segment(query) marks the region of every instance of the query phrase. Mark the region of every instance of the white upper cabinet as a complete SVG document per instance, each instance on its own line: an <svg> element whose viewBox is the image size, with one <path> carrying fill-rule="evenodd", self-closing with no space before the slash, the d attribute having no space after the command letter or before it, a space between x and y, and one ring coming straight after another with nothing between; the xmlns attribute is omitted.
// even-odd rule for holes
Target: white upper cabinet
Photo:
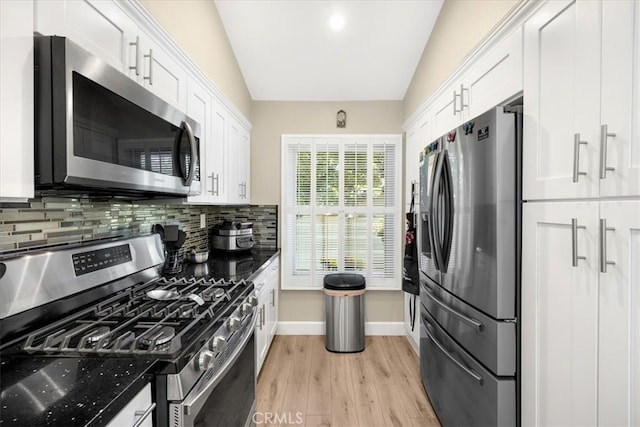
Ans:
<svg viewBox="0 0 640 427"><path fill-rule="evenodd" d="M452 130L464 122L480 115L489 109L519 94L523 89L523 42L522 29L518 28L505 36L494 46L490 48L471 63L468 69L452 80L435 100L429 110L432 116L432 129L434 138Z"/></svg>
<svg viewBox="0 0 640 427"><path fill-rule="evenodd" d="M229 170L228 160L229 154L229 115L225 108L219 103L214 101L212 111L212 138L208 143L208 150L206 178L211 184L208 196L215 203L227 201L227 190L229 178L228 176Z"/></svg>
<svg viewBox="0 0 640 427"><path fill-rule="evenodd" d="M234 204L250 204L250 133L238 123L234 118L229 119L229 143L228 147L229 153L229 171L228 202Z"/></svg>
<svg viewBox="0 0 640 427"><path fill-rule="evenodd" d="M33 65L34 61L33 42L33 2L28 0L20 1L12 1L0 0L0 167L0 199L26 199L34 196L34 169L33 159L34 127L33 106L34 96Z"/></svg>
<svg viewBox="0 0 640 427"><path fill-rule="evenodd" d="M523 43L522 28L517 28L477 61L467 74L460 91L462 98L462 109L469 108L465 118L469 119L479 116L489 109L521 92L523 88Z"/></svg>
<svg viewBox="0 0 640 427"><path fill-rule="evenodd" d="M159 97L185 112L187 105L187 92L186 88L187 80L187 74L184 68L146 34L140 30L138 41L139 45L139 49L136 53L141 72L137 80L150 91Z"/></svg>
<svg viewBox="0 0 640 427"><path fill-rule="evenodd" d="M640 195L640 111L638 92L640 51L638 31L638 3L629 1L552 1L543 6L525 25L525 60L524 75L525 99L523 185L524 198L530 200Z"/></svg>
<svg viewBox="0 0 640 427"><path fill-rule="evenodd" d="M419 154L421 149L418 134L418 123L406 130L405 137L405 199L406 211L408 212L412 196L411 189L413 183L417 183L419 179Z"/></svg>
<svg viewBox="0 0 640 427"><path fill-rule="evenodd" d="M138 28L134 21L113 1L65 0L37 0L35 4L35 14L34 18L35 30L43 35L55 35L67 37L85 49L93 53L113 66L130 75L135 75L135 68L129 72L129 67L135 67L135 44L138 33Z"/></svg>
<svg viewBox="0 0 640 427"><path fill-rule="evenodd" d="M137 25L115 1L67 0L38 0L36 4L35 29L43 35L54 35L65 36L129 76L158 96L183 111L187 108L186 70Z"/></svg>
<svg viewBox="0 0 640 427"><path fill-rule="evenodd" d="M193 79L188 80L187 95L187 115L199 123L200 127L199 153L201 194L197 196L192 196L188 197L188 202L201 203L209 202L208 196L212 190L212 184L211 180L207 180L206 176L209 165L208 160L212 153L210 154L212 138L211 126L212 118L212 103L210 94L200 85Z"/></svg>
<svg viewBox="0 0 640 427"><path fill-rule="evenodd" d="M636 1L602 1L602 66L600 155L599 162L600 196L640 196L640 3Z"/></svg>

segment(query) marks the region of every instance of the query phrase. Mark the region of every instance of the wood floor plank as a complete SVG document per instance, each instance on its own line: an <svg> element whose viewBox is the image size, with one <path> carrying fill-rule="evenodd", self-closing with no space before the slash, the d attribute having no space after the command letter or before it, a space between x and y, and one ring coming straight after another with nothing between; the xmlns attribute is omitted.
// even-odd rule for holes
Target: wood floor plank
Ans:
<svg viewBox="0 0 640 427"><path fill-rule="evenodd" d="M418 358L405 337L367 337L365 350L360 353L332 353L324 349L324 336L276 336L259 377L257 391L258 411L274 413L280 417L278 422L297 422L296 413L301 410L305 426L347 426L351 427L392 426L406 426L439 427L439 423L421 384Z"/></svg>
<svg viewBox="0 0 640 427"><path fill-rule="evenodd" d="M311 348L313 340L312 336L296 336L292 356L293 362L291 374L288 380L291 383L310 383L311 359Z"/></svg>
<svg viewBox="0 0 640 427"><path fill-rule="evenodd" d="M332 420L335 426L351 426L358 425L358 419L355 404L355 394L348 363L350 354L342 354L330 358L331 364L331 398Z"/></svg>
<svg viewBox="0 0 640 427"><path fill-rule="evenodd" d="M332 427L333 425L331 421L331 416L327 415L310 415L306 417L305 423L305 427Z"/></svg>
<svg viewBox="0 0 640 427"><path fill-rule="evenodd" d="M380 384L376 384L375 387L380 403L385 426L401 427L410 425L411 421L405 408L402 400L400 396L400 387L396 385Z"/></svg>
<svg viewBox="0 0 640 427"><path fill-rule="evenodd" d="M390 367L382 347L388 343L380 337L367 337L367 344L364 351L366 354L366 360L374 376L374 382L377 384L394 384L395 381L391 373Z"/></svg>
<svg viewBox="0 0 640 427"><path fill-rule="evenodd" d="M331 415L331 365L330 361L331 355L324 347L324 343L320 335L319 339L312 339L310 342L311 349L310 350L311 356L308 398L306 415Z"/></svg>
<svg viewBox="0 0 640 427"><path fill-rule="evenodd" d="M307 405L309 383L287 383L286 390L282 405L278 413L280 419L285 421L281 422L280 426L299 426L301 422L304 422Z"/></svg>

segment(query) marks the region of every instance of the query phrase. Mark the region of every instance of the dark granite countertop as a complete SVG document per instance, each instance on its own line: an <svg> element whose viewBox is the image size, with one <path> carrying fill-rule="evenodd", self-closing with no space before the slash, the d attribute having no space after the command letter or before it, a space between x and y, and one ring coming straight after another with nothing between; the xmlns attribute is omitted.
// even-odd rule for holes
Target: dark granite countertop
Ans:
<svg viewBox="0 0 640 427"><path fill-rule="evenodd" d="M2 391L0 395L0 425L5 426L103 426L153 378L147 373L155 362L151 360L137 359L84 357L80 358L56 357L35 357L3 358L0 364L0 379Z"/></svg>
<svg viewBox="0 0 640 427"><path fill-rule="evenodd" d="M82 357L12 356L8 358L0 355L0 426L102 426L109 422L152 378L154 361L140 358L133 359L113 357ZM255 248L247 252L229 253L211 250L208 262L201 264L184 263L182 272L174 276L185 277L191 276L239 281L243 279L250 280L266 268L265 263L278 254L280 250Z"/></svg>

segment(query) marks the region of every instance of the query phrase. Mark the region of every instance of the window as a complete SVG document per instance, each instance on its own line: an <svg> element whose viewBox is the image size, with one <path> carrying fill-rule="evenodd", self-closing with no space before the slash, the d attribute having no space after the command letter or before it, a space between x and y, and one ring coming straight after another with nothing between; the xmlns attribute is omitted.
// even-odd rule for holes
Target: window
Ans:
<svg viewBox="0 0 640 427"><path fill-rule="evenodd" d="M323 276L332 272L353 272L365 275L368 288L387 289L399 289L401 281L401 264L403 223L401 219L400 163L401 135L318 136L314 135L283 135L282 140L282 163L283 289L321 289Z"/></svg>

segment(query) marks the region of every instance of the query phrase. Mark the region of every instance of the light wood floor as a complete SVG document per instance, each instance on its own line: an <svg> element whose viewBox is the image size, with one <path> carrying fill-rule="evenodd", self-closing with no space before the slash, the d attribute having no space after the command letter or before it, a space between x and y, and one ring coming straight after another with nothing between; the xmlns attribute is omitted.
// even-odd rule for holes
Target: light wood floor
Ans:
<svg viewBox="0 0 640 427"><path fill-rule="evenodd" d="M258 425L353 426L417 426L424 427L440 425L421 384L418 358L405 337L395 336L367 336L365 350L360 353L332 353L324 349L324 336L285 336L277 335L274 340L258 379L257 394Z"/></svg>

